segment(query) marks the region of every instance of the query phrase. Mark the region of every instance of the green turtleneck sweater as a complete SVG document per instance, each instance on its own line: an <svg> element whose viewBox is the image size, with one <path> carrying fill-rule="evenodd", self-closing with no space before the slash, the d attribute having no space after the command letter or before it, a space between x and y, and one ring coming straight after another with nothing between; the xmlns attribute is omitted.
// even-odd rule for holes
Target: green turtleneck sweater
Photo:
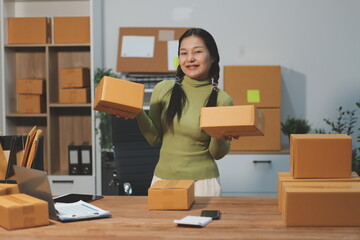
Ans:
<svg viewBox="0 0 360 240"><path fill-rule="evenodd" d="M165 179L178 180L184 179L191 180L197 180L218 177L219 173L215 160L221 159L230 151L230 142L219 138L213 138L200 129L200 125L199 121L201 108L205 106L212 88L211 80L194 80L185 76L181 86L186 94L187 100L180 121L177 120L177 116L175 116L173 125L174 131L169 130L164 127L165 112L170 100L171 93L170 89L174 86L174 80L166 80L161 82L156 85L151 96L149 116L142 110L137 116L137 120L141 131L148 142L153 146L161 144L160 157L154 173L157 177ZM217 104L219 106L224 106L233 105L231 97L225 92L219 89Z"/></svg>

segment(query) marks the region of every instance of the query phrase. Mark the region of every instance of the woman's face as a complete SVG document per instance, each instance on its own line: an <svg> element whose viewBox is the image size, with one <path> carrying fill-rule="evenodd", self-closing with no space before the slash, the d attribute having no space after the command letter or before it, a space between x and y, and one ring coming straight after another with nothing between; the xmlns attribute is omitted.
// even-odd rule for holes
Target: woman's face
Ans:
<svg viewBox="0 0 360 240"><path fill-rule="evenodd" d="M185 75L186 75L193 79L198 80L203 80L209 78L209 71L214 60L211 58L210 53L205 44L203 40L197 36L193 35L183 39L180 46L179 57L179 63L181 68Z"/></svg>

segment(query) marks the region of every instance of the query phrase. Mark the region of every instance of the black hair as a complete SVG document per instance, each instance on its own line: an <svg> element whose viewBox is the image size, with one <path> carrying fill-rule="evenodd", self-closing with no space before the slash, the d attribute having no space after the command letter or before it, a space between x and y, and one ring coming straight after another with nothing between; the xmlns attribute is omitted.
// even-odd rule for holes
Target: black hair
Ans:
<svg viewBox="0 0 360 240"><path fill-rule="evenodd" d="M205 30L200 28L193 28L188 30L179 38L178 55L179 57L180 53L180 49L181 43L184 38L194 35L200 37L204 42L208 50L213 61L212 65L209 71L209 76L212 80L213 87L205 107L211 107L217 105L217 99L218 91L217 87L218 83L220 69L219 64L220 58L217 46L215 41L211 34ZM166 111L165 116L165 123L168 128L173 129L173 120L177 114L178 121L181 117L183 108L187 100L186 95L182 88L181 84L185 74L184 73L179 65L177 68L177 71L175 79L175 83L171 91L171 95L169 105Z"/></svg>

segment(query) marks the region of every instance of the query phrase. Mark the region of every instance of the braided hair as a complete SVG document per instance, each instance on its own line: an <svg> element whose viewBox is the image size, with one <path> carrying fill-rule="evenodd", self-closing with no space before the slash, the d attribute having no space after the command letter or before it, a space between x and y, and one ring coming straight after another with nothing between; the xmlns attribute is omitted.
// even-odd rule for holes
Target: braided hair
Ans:
<svg viewBox="0 0 360 240"><path fill-rule="evenodd" d="M219 63L220 58L217 46L215 41L211 34L205 30L200 28L193 28L188 30L181 36L179 40L178 55L179 57L181 43L184 38L194 35L201 38L204 42L211 56L214 60L211 67L209 71L209 76L212 80L213 87L209 96L207 102L205 106L208 107L216 106L217 104L218 88L217 88L220 70ZM176 115L179 121L180 120L182 113L183 108L187 100L186 95L182 87L182 82L185 75L180 66L177 67L177 71L175 79L175 83L171 90L171 95L169 105L165 113L165 122L166 126L173 130L173 121Z"/></svg>

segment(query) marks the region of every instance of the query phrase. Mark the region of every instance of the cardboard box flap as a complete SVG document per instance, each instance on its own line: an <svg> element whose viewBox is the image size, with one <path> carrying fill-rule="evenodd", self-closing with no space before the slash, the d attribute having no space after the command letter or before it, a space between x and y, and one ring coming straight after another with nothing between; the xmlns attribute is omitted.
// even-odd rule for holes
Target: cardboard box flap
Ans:
<svg viewBox="0 0 360 240"><path fill-rule="evenodd" d="M150 188L155 189L186 189L192 187L190 186L194 184L194 181L192 180L162 180L158 181Z"/></svg>

